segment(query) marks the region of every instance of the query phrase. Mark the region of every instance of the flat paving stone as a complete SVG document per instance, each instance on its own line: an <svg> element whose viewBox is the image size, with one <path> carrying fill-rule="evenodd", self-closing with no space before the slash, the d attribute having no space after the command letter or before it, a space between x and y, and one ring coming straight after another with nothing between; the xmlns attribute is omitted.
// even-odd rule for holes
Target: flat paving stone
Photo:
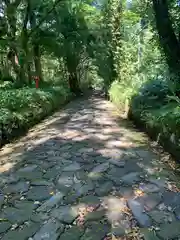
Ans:
<svg viewBox="0 0 180 240"><path fill-rule="evenodd" d="M24 209L29 212L33 211L34 210L38 207L38 205L31 201L24 200L18 201L17 199L14 203L14 206L15 208L23 210Z"/></svg>
<svg viewBox="0 0 180 240"><path fill-rule="evenodd" d="M66 224L70 224L76 219L78 215L78 211L75 207L67 206L60 206L60 207L51 211L51 216L58 219L61 222Z"/></svg>
<svg viewBox="0 0 180 240"><path fill-rule="evenodd" d="M6 232L9 228L10 230L11 224L9 222L5 221L3 222L2 220L0 223L0 234Z"/></svg>
<svg viewBox="0 0 180 240"><path fill-rule="evenodd" d="M29 189L30 183L26 182L19 182L15 184L11 184L4 188L3 192L6 194L20 193L24 193L28 191Z"/></svg>
<svg viewBox="0 0 180 240"><path fill-rule="evenodd" d="M148 213L148 214L152 219L155 223L160 224L166 223L170 223L176 220L176 219L173 213L172 212L168 212L162 211L154 210Z"/></svg>
<svg viewBox="0 0 180 240"><path fill-rule="evenodd" d="M81 169L81 168L80 164L75 162L76 163L73 163L69 165L64 168L63 167L63 172L77 171Z"/></svg>
<svg viewBox="0 0 180 240"><path fill-rule="evenodd" d="M84 233L84 229L77 226L73 226L67 230L60 236L59 240L79 240Z"/></svg>
<svg viewBox="0 0 180 240"><path fill-rule="evenodd" d="M142 183L144 184L140 184L139 189L146 193L152 193L159 192L160 188L155 184L151 183Z"/></svg>
<svg viewBox="0 0 180 240"><path fill-rule="evenodd" d="M33 236L39 228L40 226L40 224L34 223L29 223L29 224L24 226L22 227L24 228L20 229L9 231L2 237L2 240L26 240Z"/></svg>
<svg viewBox="0 0 180 240"><path fill-rule="evenodd" d="M46 186L35 186L37 187L32 187L27 193L27 198L28 200L37 201L42 201L47 199L51 197L52 195L52 189L51 189Z"/></svg>
<svg viewBox="0 0 180 240"><path fill-rule="evenodd" d="M129 173L121 178L122 183L126 185L131 185L137 183L141 181L140 174L139 172L131 172L133 173Z"/></svg>
<svg viewBox="0 0 180 240"><path fill-rule="evenodd" d="M157 193L151 193L153 194L144 195L137 198L137 201L141 202L139 203L143 205L145 210L147 211L151 211L152 210L161 203L162 199L160 195Z"/></svg>
<svg viewBox="0 0 180 240"><path fill-rule="evenodd" d="M180 222L178 221L176 221L168 224L166 223L167 224L162 224L160 227L160 231L157 231L157 236L162 239L164 240L169 239L175 239L179 237L180 237Z"/></svg>
<svg viewBox="0 0 180 240"><path fill-rule="evenodd" d="M119 224L115 226L112 226L112 228L111 232L114 237L121 237L125 235L125 229Z"/></svg>
<svg viewBox="0 0 180 240"><path fill-rule="evenodd" d="M99 197L92 195L88 195L83 197L78 201L81 203L83 203L87 205L95 205L100 204L100 200Z"/></svg>
<svg viewBox="0 0 180 240"><path fill-rule="evenodd" d="M174 211L175 215L178 220L180 220L180 206L177 206Z"/></svg>
<svg viewBox="0 0 180 240"><path fill-rule="evenodd" d="M121 160L119 159L110 159L109 162L114 165L121 168L122 166L122 169L125 165L125 162L122 158Z"/></svg>
<svg viewBox="0 0 180 240"><path fill-rule="evenodd" d="M25 167L18 170L17 175L18 173L18 177L28 180L30 180L41 179L43 175L43 174L40 170L37 165L31 165L26 167Z"/></svg>
<svg viewBox="0 0 180 240"><path fill-rule="evenodd" d="M151 230L150 230L147 228L142 228L141 230L140 228L140 232L142 235L144 240L160 240L157 236L155 232Z"/></svg>
<svg viewBox="0 0 180 240"><path fill-rule="evenodd" d="M131 210L134 217L137 221L141 228L142 227L150 227L151 225L151 220L149 216L144 212L144 208L143 207L138 201L134 200L128 200L128 205Z"/></svg>
<svg viewBox="0 0 180 240"><path fill-rule="evenodd" d="M4 198L5 200L4 195L0 190L0 210L3 204L4 204Z"/></svg>
<svg viewBox="0 0 180 240"><path fill-rule="evenodd" d="M97 176L98 178L98 175L108 170L109 166L109 163L103 163L96 166L96 167L92 169L92 170L89 174L88 176L91 178L93 178Z"/></svg>
<svg viewBox="0 0 180 240"><path fill-rule="evenodd" d="M130 187L126 187L120 186L117 191L117 194L121 196L126 199L132 198L134 195L133 189Z"/></svg>
<svg viewBox="0 0 180 240"><path fill-rule="evenodd" d="M32 210L28 211L27 209L19 209L11 207L7 207L7 208L3 210L2 214L0 214L0 218L4 220L7 220L13 224L18 223L16 224L20 224L30 219L31 213L32 215Z"/></svg>
<svg viewBox="0 0 180 240"><path fill-rule="evenodd" d="M113 183L110 181L109 181L105 183L96 188L95 191L98 196L104 196L108 194L112 189L113 187Z"/></svg>
<svg viewBox="0 0 180 240"><path fill-rule="evenodd" d="M111 230L110 226L108 224L104 224L99 222L94 223L93 221L93 223L89 225L85 232L85 233L81 238L81 240L99 240L104 238Z"/></svg>
<svg viewBox="0 0 180 240"><path fill-rule="evenodd" d="M74 173L72 172L70 173L62 173L58 179L57 183L56 185L59 190L65 192L69 191L69 190L74 184Z"/></svg>
<svg viewBox="0 0 180 240"><path fill-rule="evenodd" d="M54 195L50 197L52 198L49 199L40 206L37 210L37 212L46 212L51 210L52 208L57 206L63 198L64 196L64 194L60 192L58 192Z"/></svg>
<svg viewBox="0 0 180 240"><path fill-rule="evenodd" d="M53 185L52 182L45 180L41 179L43 180L37 180L31 181L31 186L52 186Z"/></svg>
<svg viewBox="0 0 180 240"><path fill-rule="evenodd" d="M97 211L89 212L85 217L85 221L95 221L100 220L104 218L106 214L106 211L104 210L95 210Z"/></svg>
<svg viewBox="0 0 180 240"><path fill-rule="evenodd" d="M166 206L171 206L169 207L176 208L178 206L180 206L180 192L176 192L166 191L165 193L164 191L163 197L163 201Z"/></svg>
<svg viewBox="0 0 180 240"><path fill-rule="evenodd" d="M64 225L60 223L60 222L56 220L51 220L51 219L39 229L33 237L33 240L56 240L58 239L60 234L62 233L64 229Z"/></svg>
<svg viewBox="0 0 180 240"><path fill-rule="evenodd" d="M56 176L61 174L61 170L63 170L59 167L58 169L57 166L47 169L46 173L43 175L43 178L48 179L55 179Z"/></svg>

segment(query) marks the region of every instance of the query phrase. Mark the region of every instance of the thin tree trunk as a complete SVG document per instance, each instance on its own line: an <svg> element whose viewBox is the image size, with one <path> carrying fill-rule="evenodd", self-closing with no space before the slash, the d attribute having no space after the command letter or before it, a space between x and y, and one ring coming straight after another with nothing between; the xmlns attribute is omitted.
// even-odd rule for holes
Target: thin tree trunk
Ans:
<svg viewBox="0 0 180 240"><path fill-rule="evenodd" d="M164 51L166 56L167 62L171 71L179 76L180 72L180 45L179 41L176 36L173 28L171 20L169 15L168 6L167 0L153 0L153 6L155 14L156 23L158 32L159 33L160 43Z"/></svg>
<svg viewBox="0 0 180 240"><path fill-rule="evenodd" d="M6 12L8 27L8 33L7 33L9 40L9 44L10 50L8 54L8 60L10 60L14 70L17 76L17 78L19 82L19 84L23 84L25 82L26 78L25 70L22 62L22 66L19 62L18 51L16 43L16 33L17 29L16 25L17 21L16 16L16 11L18 7L21 2L21 0L16 0L12 2L7 0L6 2L5 0L6 8ZM16 60L17 58L17 62Z"/></svg>
<svg viewBox="0 0 180 240"><path fill-rule="evenodd" d="M38 41L39 40L34 38L38 38L36 33L33 37L32 43L33 45L34 62L34 63L36 75L39 77L40 82L44 81L43 80L42 68L41 63L41 59L40 46L38 42ZM33 11L35 10L33 9L31 9L30 19L30 23L32 31L36 28L36 21L35 16Z"/></svg>
<svg viewBox="0 0 180 240"><path fill-rule="evenodd" d="M25 17L24 21L21 35L21 39L23 51L23 62L22 67L23 69L24 67L27 72L28 78L28 82L30 85L32 80L31 77L31 71L29 59L28 41L29 40L28 38L27 25L29 18L30 11L31 9L30 0L27 0L27 4Z"/></svg>
<svg viewBox="0 0 180 240"><path fill-rule="evenodd" d="M36 71L36 74L39 78L40 82L44 81L43 80L42 68L41 63L41 59L40 48L39 44L34 42L33 45L34 59L34 63Z"/></svg>

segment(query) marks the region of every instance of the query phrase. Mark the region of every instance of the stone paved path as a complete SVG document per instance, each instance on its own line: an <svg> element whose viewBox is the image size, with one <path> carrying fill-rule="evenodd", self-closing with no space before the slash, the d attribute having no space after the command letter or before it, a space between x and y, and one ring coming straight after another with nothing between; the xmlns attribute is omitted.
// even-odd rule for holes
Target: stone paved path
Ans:
<svg viewBox="0 0 180 240"><path fill-rule="evenodd" d="M165 163L167 159L161 157L150 149L146 136L134 129L127 123L118 117L112 105L104 100L93 97L88 100L81 99L71 103L62 110L40 124L30 131L28 135L16 143L5 146L0 153L0 239L5 240L83 240L138 239L153 240L164 239L180 239L180 193L175 183L180 182L179 177L175 175L173 170Z"/></svg>

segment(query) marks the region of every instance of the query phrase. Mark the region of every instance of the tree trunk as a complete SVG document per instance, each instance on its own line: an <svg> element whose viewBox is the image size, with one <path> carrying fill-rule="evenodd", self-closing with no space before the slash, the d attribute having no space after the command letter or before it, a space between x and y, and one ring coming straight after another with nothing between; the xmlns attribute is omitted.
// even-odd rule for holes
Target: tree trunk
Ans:
<svg viewBox="0 0 180 240"><path fill-rule="evenodd" d="M44 81L43 80L42 68L41 63L41 59L40 48L39 44L34 42L33 45L34 59L35 71L36 69L36 74L39 78L40 82Z"/></svg>
<svg viewBox="0 0 180 240"><path fill-rule="evenodd" d="M16 42L16 33L17 29L16 24L17 23L16 14L17 7L18 7L21 1L22 0L16 0L12 3L8 1L5 2L6 6L6 12L8 27L8 33L7 33L9 40L9 44L10 50L7 57L8 57L8 60L10 60L14 70L17 76L17 78L20 84L23 84L24 80L25 82L26 76L24 70L24 68L19 65L19 60L17 47ZM17 62L16 60L17 58Z"/></svg>
<svg viewBox="0 0 180 240"><path fill-rule="evenodd" d="M33 38L32 42L33 46L34 62L35 70L36 74L39 78L40 82L44 81L43 80L42 68L41 63L41 58L40 47L38 42L38 38L37 34L33 34L35 35L31 37ZM36 21L34 13L34 9L31 9L30 18L30 23L32 31L36 28Z"/></svg>
<svg viewBox="0 0 180 240"><path fill-rule="evenodd" d="M171 72L176 74L178 77L180 73L180 44L175 34L169 14L167 0L153 0L153 6L155 14L156 23L158 32L159 33L160 43L165 53L168 65Z"/></svg>
<svg viewBox="0 0 180 240"><path fill-rule="evenodd" d="M78 96L79 95L81 94L81 91L79 87L78 79L76 73L71 73L73 72L69 73L69 85L71 92Z"/></svg>
<svg viewBox="0 0 180 240"><path fill-rule="evenodd" d="M29 40L28 38L27 25L29 18L30 11L31 7L30 4L30 0L27 0L27 4L25 17L24 21L21 35L21 39L23 51L23 63L21 64L21 68L24 68L27 73L28 79L28 83L31 84L32 80L31 75L31 71L29 59L28 41Z"/></svg>

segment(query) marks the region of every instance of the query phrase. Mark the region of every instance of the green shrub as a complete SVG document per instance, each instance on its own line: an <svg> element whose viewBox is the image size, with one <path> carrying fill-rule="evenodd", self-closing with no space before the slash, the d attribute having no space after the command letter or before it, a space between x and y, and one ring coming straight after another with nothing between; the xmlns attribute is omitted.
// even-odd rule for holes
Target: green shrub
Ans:
<svg viewBox="0 0 180 240"><path fill-rule="evenodd" d="M2 135L1 143L7 142L16 137L18 133L26 130L49 114L54 110L62 105L69 99L71 95L68 89L67 89L62 86L55 87L50 87L42 89L29 88L27 87L19 89L0 90L0 123Z"/></svg>

